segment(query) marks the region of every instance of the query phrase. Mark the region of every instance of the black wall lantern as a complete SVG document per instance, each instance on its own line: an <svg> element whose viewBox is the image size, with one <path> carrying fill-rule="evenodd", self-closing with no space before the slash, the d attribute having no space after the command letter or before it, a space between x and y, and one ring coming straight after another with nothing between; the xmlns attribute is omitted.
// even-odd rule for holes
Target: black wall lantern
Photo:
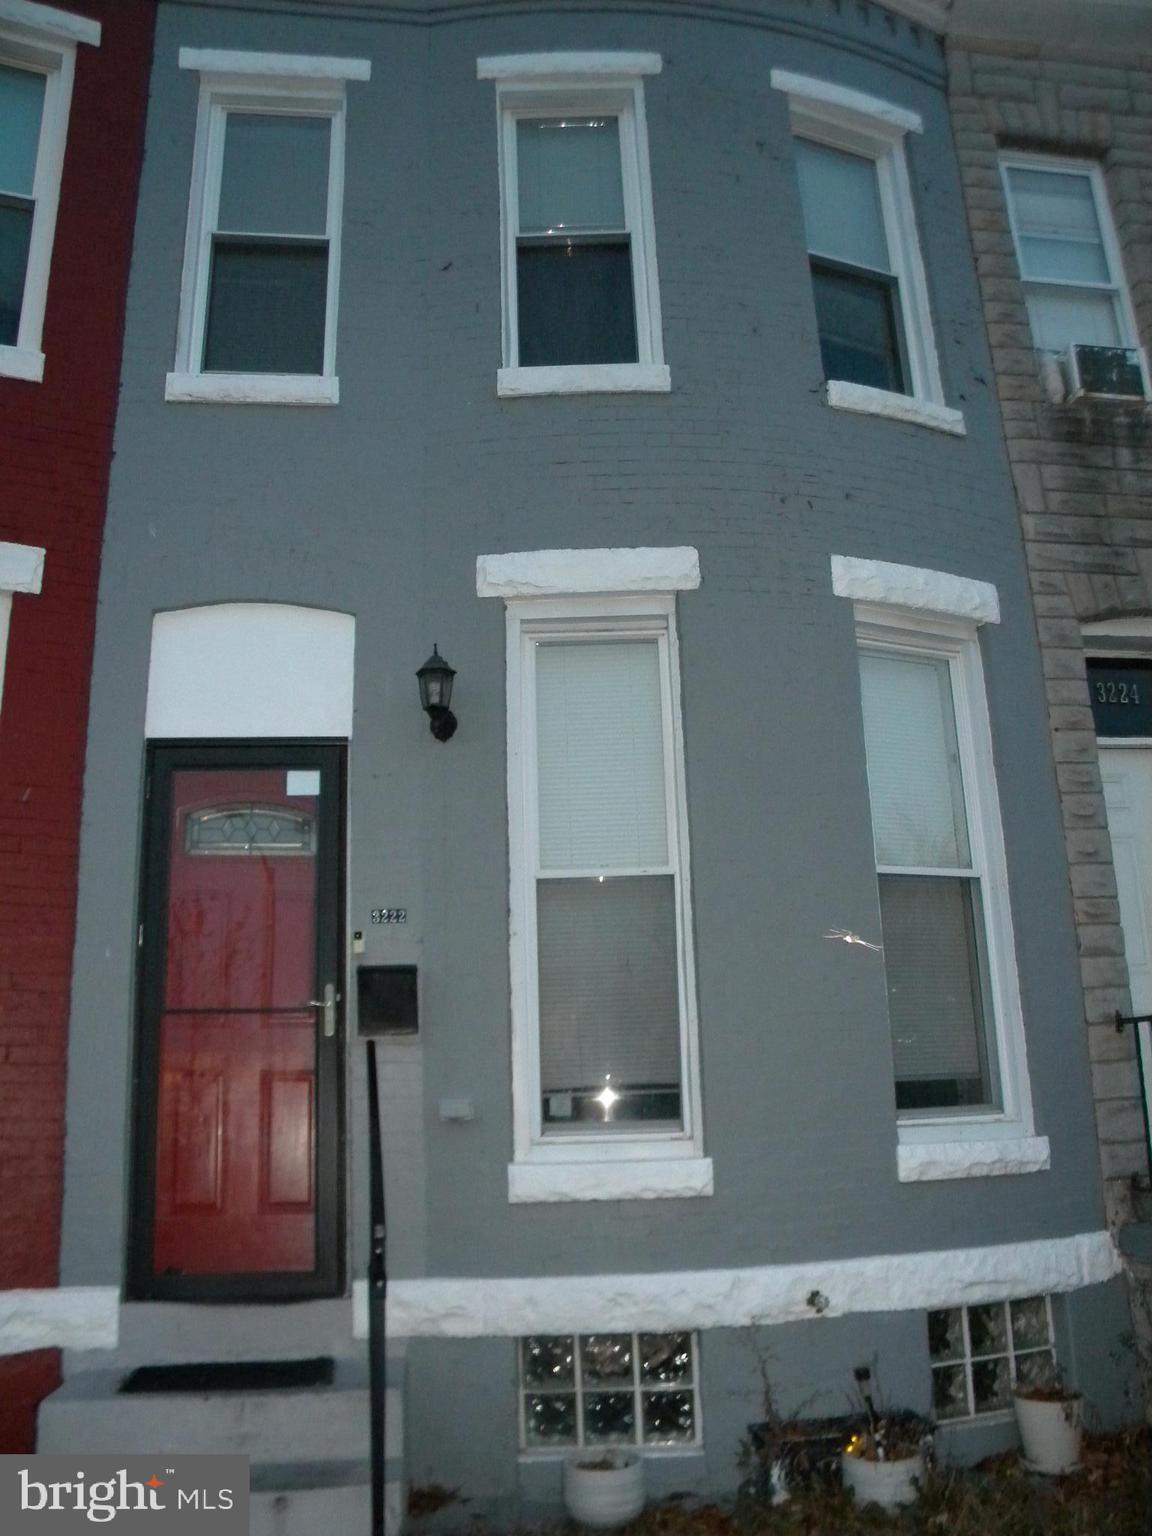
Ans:
<svg viewBox="0 0 1152 1536"><path fill-rule="evenodd" d="M450 739L456 731L458 722L449 707L456 673L440 655L435 644L432 655L417 672L422 707L429 716L431 733L439 741L444 742Z"/></svg>

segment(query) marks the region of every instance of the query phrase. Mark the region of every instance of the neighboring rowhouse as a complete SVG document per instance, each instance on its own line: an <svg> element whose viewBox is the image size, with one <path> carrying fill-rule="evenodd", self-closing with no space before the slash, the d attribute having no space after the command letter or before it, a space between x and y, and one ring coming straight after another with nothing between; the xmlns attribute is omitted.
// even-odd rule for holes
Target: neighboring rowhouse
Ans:
<svg viewBox="0 0 1152 1536"><path fill-rule="evenodd" d="M60 1381L56 1345L68 1340L74 1301L56 1290L61 1209L66 1057L84 753L101 539L117 397L126 286L140 161L154 6L151 0L83 0L58 6L0 0L0 1453L31 1448L38 1402Z"/></svg>
<svg viewBox="0 0 1152 1536"><path fill-rule="evenodd" d="M1149 1105L1152 1088L1152 757L1152 407L1146 348L1152 333L1152 6L1141 0L1061 0L1030 9L963 0L955 7L949 57L953 120L1035 602L1072 885L1107 1205L1128 1254L1152 1263L1152 1228L1148 1223ZM1146 1016L1140 1025L1116 1024L1134 1013Z"/></svg>
<svg viewBox="0 0 1152 1536"><path fill-rule="evenodd" d="M89 1310L91 1339L40 1416L41 1449L245 1449L253 1458L259 1520L353 1521L367 1498L363 1283L370 1239L365 1034L379 1034L391 1278L390 1480L457 1487L473 1512L554 1503L571 1446L642 1445L651 1488L731 1488L746 1421L761 1417L762 1364L783 1408L840 1411L856 1364L874 1357L888 1398L939 1413L960 1456L1010 1441L1009 1385L1060 1358L1108 1421L1125 1410L1109 1355L1127 1320L1118 1259L1106 1228L1068 880L1028 583L930 7L780 0L569 7L199 2L160 5L97 640L77 950L62 1281ZM250 1392L180 1395L172 1364L229 1362ZM457 673L452 702L430 695L430 734L414 674L435 646ZM118 1390L135 1366L161 1366L159 1395Z"/></svg>

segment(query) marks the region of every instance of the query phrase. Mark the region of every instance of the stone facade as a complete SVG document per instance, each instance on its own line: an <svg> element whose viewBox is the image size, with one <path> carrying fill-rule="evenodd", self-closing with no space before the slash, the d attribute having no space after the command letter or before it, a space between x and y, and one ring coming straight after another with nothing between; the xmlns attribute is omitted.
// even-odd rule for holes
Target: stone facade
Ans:
<svg viewBox="0 0 1152 1536"><path fill-rule="evenodd" d="M1132 1031L1116 1032L1115 1010L1129 1011L1128 975L1086 671L1083 625L1118 617L1152 616L1152 416L1147 406L1056 402L1033 346L998 162L1004 149L1036 151L1098 161L1103 172L1141 342L1152 342L1152 28L1134 22L1133 53L1091 56L1081 40L1090 24L1086 5L1075 47L1034 41L953 35L949 48L953 124L1033 591L1068 854L1098 1117L1101 1159L1112 1221L1124 1221L1130 1213L1132 1182L1147 1177L1148 1160Z"/></svg>

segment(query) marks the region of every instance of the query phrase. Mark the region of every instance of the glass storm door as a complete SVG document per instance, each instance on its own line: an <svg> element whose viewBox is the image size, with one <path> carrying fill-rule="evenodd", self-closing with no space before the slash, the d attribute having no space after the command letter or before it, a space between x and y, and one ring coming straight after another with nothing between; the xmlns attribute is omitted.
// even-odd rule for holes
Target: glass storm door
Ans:
<svg viewBox="0 0 1152 1536"><path fill-rule="evenodd" d="M142 1293L177 1297L322 1294L338 1284L337 1210L339 1111L341 749L337 747L259 747L244 748L155 748L150 778L148 847L142 932L141 1144L144 1188L138 1190L136 1259Z"/></svg>

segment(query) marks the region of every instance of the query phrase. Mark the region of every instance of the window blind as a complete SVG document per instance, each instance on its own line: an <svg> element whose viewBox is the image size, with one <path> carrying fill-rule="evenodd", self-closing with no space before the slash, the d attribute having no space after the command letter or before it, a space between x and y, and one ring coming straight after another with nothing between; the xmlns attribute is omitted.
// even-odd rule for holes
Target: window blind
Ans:
<svg viewBox="0 0 1152 1536"><path fill-rule="evenodd" d="M808 251L855 266L883 272L892 270L874 160L803 139L796 139L795 148Z"/></svg>
<svg viewBox="0 0 1152 1536"><path fill-rule="evenodd" d="M227 117L217 229L222 231L323 237L326 233L331 125L330 117L293 116L232 112Z"/></svg>
<svg viewBox="0 0 1152 1536"><path fill-rule="evenodd" d="M621 231L625 226L618 118L611 117L588 119L554 118L517 120L517 148L520 234Z"/></svg>
<svg viewBox="0 0 1152 1536"><path fill-rule="evenodd" d="M46 78L40 73L0 66L0 192L19 197L32 197L45 90Z"/></svg>

